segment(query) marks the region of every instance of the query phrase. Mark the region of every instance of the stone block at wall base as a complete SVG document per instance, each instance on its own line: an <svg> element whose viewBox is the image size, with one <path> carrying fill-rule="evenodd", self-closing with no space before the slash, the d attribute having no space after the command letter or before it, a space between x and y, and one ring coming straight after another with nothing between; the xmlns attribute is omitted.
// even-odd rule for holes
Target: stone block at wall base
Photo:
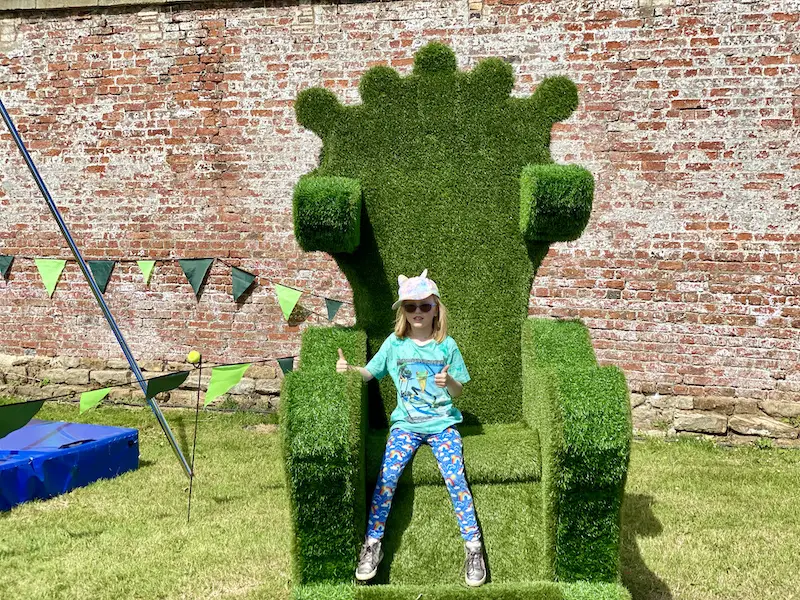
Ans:
<svg viewBox="0 0 800 600"><path fill-rule="evenodd" d="M727 417L723 414L712 412L696 412L678 411L675 416L673 427L678 431L682 431L717 434L724 434L727 429Z"/></svg>
<svg viewBox="0 0 800 600"><path fill-rule="evenodd" d="M753 415L735 415L730 418L728 425L733 432L744 435L750 435L774 438L794 439L798 437L798 431L789 424L777 420L767 416Z"/></svg>
<svg viewBox="0 0 800 600"><path fill-rule="evenodd" d="M774 417L785 417L787 418L800 417L800 403L783 401L770 400L758 401L758 405L761 410L768 415Z"/></svg>

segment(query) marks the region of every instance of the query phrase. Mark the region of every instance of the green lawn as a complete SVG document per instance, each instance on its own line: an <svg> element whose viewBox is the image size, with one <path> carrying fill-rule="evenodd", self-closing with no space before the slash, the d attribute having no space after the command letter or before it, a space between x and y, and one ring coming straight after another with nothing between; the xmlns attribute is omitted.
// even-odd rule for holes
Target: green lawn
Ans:
<svg viewBox="0 0 800 600"><path fill-rule="evenodd" d="M0 597L12 599L137 598L289 598L289 516L278 438L266 415L201 413L191 523L186 525L188 483L149 410L102 407L79 418L75 406L47 404L37 417L137 427L140 431L141 463L138 470L44 502L32 502L0 515ZM717 447L711 444L685 440L670 443L653 440L634 443L623 515L623 582L636 599L796 599L796 541L800 535L800 512L796 508L796 495L800 485L800 452L792 450ZM167 417L183 446L190 449L195 415L189 411L167 411ZM496 549L496 568L512 574L523 567L520 558ZM504 501L502 486L476 489L476 504ZM440 568L447 577L458 577L460 553L447 550L429 559L451 558L456 564ZM394 521L407 521L408 536L425 535L415 516L398 514ZM392 570L415 584L419 575L407 570L401 554ZM452 518L444 495L435 506L442 508L437 520ZM419 488L418 494L437 494L438 488Z"/></svg>

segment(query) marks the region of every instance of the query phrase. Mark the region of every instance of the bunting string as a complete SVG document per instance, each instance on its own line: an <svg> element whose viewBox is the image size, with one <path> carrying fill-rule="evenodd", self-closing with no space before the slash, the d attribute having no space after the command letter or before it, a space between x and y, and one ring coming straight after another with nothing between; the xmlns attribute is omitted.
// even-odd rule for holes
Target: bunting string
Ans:
<svg viewBox="0 0 800 600"><path fill-rule="evenodd" d="M151 258L133 258L107 259L109 258L87 260L93 274L104 292L116 263L138 263L145 278L145 283L149 284L154 264L179 263L192 284L197 296L205 275L215 261L224 265L232 270L235 288L244 284L249 276L261 286L265 280L272 286L277 286L298 292L300 295L318 298L340 305L344 304L353 305L351 301L335 299L311 292L282 284L270 277L246 271L242 266L221 258L209 258L205 259ZM73 257L37 256L23 254L7 255L0 255L0 259L7 258L7 264L3 263L2 277L7 277L13 259L23 259L36 261L43 278L47 276L46 286L51 296L66 262L76 262ZM192 271L194 279L185 271L189 263L206 262L198 266L203 268ZM242 295L248 285L237 294L234 289L235 300ZM324 320L326 316L313 311L308 311ZM330 306L328 320L332 320ZM42 269L47 269L48 273L42 273Z"/></svg>

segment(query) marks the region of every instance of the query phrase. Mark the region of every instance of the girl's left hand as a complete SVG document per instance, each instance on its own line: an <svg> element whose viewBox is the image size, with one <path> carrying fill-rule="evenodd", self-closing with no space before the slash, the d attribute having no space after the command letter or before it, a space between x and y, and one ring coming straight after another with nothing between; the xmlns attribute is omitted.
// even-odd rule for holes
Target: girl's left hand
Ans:
<svg viewBox="0 0 800 600"><path fill-rule="evenodd" d="M447 373L450 365L446 365L443 370L435 374L434 379L435 384L439 387L446 387L447 384L450 377Z"/></svg>

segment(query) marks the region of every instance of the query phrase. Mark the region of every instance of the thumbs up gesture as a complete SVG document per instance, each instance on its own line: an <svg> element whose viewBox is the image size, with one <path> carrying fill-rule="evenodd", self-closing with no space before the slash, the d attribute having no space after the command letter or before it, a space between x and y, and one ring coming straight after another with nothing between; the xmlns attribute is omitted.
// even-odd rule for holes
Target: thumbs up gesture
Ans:
<svg viewBox="0 0 800 600"><path fill-rule="evenodd" d="M439 387L446 387L447 384L450 378L449 374L447 372L450 365L445 365L444 369L438 373L434 375L434 380L435 384Z"/></svg>
<svg viewBox="0 0 800 600"><path fill-rule="evenodd" d="M347 361L344 356L342 349L338 347L338 352L339 358L336 364L336 369L337 373L342 373L347 371L349 366Z"/></svg>

